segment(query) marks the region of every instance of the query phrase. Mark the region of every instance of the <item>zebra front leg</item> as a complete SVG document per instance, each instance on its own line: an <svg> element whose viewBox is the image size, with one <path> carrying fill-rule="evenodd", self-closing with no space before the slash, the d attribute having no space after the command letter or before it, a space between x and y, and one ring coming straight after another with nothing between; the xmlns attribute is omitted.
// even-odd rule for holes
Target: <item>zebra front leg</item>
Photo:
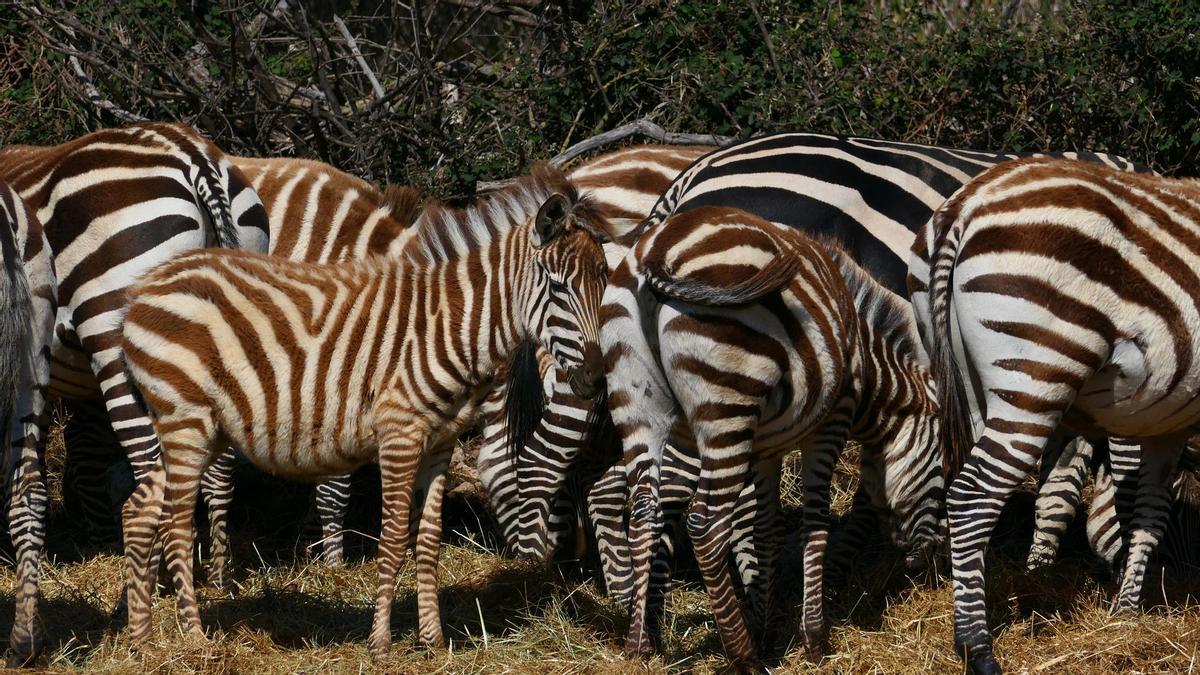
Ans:
<svg viewBox="0 0 1200 675"><path fill-rule="evenodd" d="M1035 505L1035 525L1032 542L1027 560L1027 569L1031 570L1051 564L1056 560L1062 538L1075 516L1093 452L1091 444L1081 437L1075 437L1062 446L1061 451L1048 450L1043 456L1043 466L1048 468L1039 489Z"/></svg>
<svg viewBox="0 0 1200 675"><path fill-rule="evenodd" d="M421 469L425 497L418 529L415 549L419 643L427 647L440 648L445 646L440 617L437 574L442 526L442 508L447 478L446 472L449 458L449 448L437 457L431 457Z"/></svg>
<svg viewBox="0 0 1200 675"><path fill-rule="evenodd" d="M1165 531L1173 500L1174 473L1185 444L1185 440L1161 440L1143 441L1136 497L1134 505L1129 548L1120 589L1114 607L1114 613L1131 613L1140 606L1146 568Z"/></svg>
<svg viewBox="0 0 1200 675"><path fill-rule="evenodd" d="M378 427L376 434L380 444L379 457L382 493L382 525L377 560L379 580L376 605L368 645L373 660L378 661L387 656L391 642L391 608L395 592L395 577L406 558L409 541L410 519L415 483L427 434L426 430L411 422L406 424L398 419L404 414L395 410L383 413L397 420Z"/></svg>
<svg viewBox="0 0 1200 675"><path fill-rule="evenodd" d="M38 612L40 564L43 550L48 501L42 456L45 415L45 401L39 392L32 392L22 397L8 422L13 435L4 464L10 469L7 482L9 487L8 527L15 551L15 616L9 639L9 646L6 656L6 666L12 668L30 665L44 650L44 629Z"/></svg>
<svg viewBox="0 0 1200 675"><path fill-rule="evenodd" d="M315 503L322 529L321 550L318 559L327 565L336 566L342 565L344 560L344 526L351 489L351 475L342 475L317 483L315 490Z"/></svg>
<svg viewBox="0 0 1200 675"><path fill-rule="evenodd" d="M552 390L544 411L531 439L522 448L518 448L518 482L521 510L519 521L519 553L540 560L547 560L553 555L558 544L551 529L551 511L553 504L561 497L567 476L589 435L589 421L594 402L574 394L563 370L555 368L552 372Z"/></svg>
<svg viewBox="0 0 1200 675"><path fill-rule="evenodd" d="M233 474L237 461L234 449L230 448L218 456L203 474L200 485L201 492L208 511L210 534L211 557L209 575L209 581L212 586L224 592L230 591L230 552L228 536L228 514L233 495Z"/></svg>
<svg viewBox="0 0 1200 675"><path fill-rule="evenodd" d="M625 519L625 507L628 493L625 465L622 461L607 469L588 492L587 501L588 516L591 521L597 544L606 595L624 604L631 603L632 575Z"/></svg>
<svg viewBox="0 0 1200 675"><path fill-rule="evenodd" d="M75 400L66 403L67 419L64 432L69 472L74 478L70 486L64 486L64 498L71 491L78 502L88 533L90 543L97 546L120 541L120 509L114 507L125 500L114 502L110 482L110 468L122 457L116 437L112 433L107 412L100 400Z"/></svg>

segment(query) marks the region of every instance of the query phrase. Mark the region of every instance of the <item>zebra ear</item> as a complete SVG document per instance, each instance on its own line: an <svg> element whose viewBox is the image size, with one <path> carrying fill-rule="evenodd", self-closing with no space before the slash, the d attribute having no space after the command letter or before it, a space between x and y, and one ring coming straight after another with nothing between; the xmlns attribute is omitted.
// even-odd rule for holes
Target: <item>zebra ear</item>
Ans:
<svg viewBox="0 0 1200 675"><path fill-rule="evenodd" d="M539 248L544 246L562 233L565 229L570 213L570 204L565 196L560 193L554 193L541 206L535 218L533 227L534 245Z"/></svg>

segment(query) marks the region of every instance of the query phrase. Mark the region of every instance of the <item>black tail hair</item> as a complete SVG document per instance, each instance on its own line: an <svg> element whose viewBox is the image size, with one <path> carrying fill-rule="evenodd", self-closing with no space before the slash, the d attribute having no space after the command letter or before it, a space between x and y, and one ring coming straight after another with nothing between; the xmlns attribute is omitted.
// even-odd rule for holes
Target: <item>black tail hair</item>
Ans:
<svg viewBox="0 0 1200 675"><path fill-rule="evenodd" d="M541 420L545 406L543 383L538 365L536 342L526 339L517 348L512 357L508 373L507 394L504 405L507 418L507 441L506 450L510 458L515 458L531 438Z"/></svg>

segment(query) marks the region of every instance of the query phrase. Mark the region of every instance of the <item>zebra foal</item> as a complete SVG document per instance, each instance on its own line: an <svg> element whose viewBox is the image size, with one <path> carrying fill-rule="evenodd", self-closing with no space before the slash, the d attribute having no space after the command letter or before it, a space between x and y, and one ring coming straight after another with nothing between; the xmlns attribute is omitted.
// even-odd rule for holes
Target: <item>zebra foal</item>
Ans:
<svg viewBox="0 0 1200 675"><path fill-rule="evenodd" d="M395 575L406 553L414 486L420 481L425 497L416 539L419 634L424 644L443 644L437 604L436 573L446 466L454 440L475 415L499 367L527 335L549 351L583 396L594 393L602 374L597 343L597 312L606 267L587 205L557 171L537 169L531 177L464 210L428 206L412 228L399 260L381 258L336 266L295 263L253 254L205 252L184 256L150 274L134 292L123 330L127 367L152 413L163 448L162 461L140 482L128 505L131 515L126 541L131 641L139 645L150 634L150 548L166 498L171 504L165 551L187 631L201 633L191 574L193 515L201 474L217 453L231 443L261 468L300 479L338 475L376 458L380 465L383 490L383 524L378 557L380 582L369 646L373 658L385 656L390 643L390 615Z"/></svg>
<svg viewBox="0 0 1200 675"><path fill-rule="evenodd" d="M822 567L829 526L829 486L835 463L847 438L863 440L868 467L912 547L934 547L937 537L938 472L925 470L936 461L937 426L927 375L914 356L915 327L907 305L868 276L840 250L829 251L806 236L734 208L702 207L672 217L646 231L610 277L602 308L601 339L609 387L608 405L623 446L631 500L629 532L634 581L627 654L646 654L649 649L647 602L651 560L661 535L660 467L666 444L694 443L700 459L699 477L685 520L727 655L738 669L756 668L754 647L734 591L728 562L739 535L752 537L759 576L746 582L751 618L762 627L773 592L773 572L782 534L778 492L781 458L798 446L802 453L804 495L804 593L802 627L810 656L822 653L825 633L822 597ZM736 510L748 498L755 504L749 534L737 530ZM912 465L907 459L923 448L927 466Z"/></svg>
<svg viewBox="0 0 1200 675"><path fill-rule="evenodd" d="M913 270L928 269L928 280L910 276L910 289L928 292L927 304L914 299L934 368L945 440L946 466L953 477L947 501L955 602L955 646L974 672L998 672L986 618L984 550L1006 499L1030 471L1060 425L1084 435L1117 437L1140 441L1141 462L1127 557L1115 609L1129 611L1138 605L1147 558L1160 540L1171 499L1170 477L1187 441L1200 422L1200 223L1200 186L1196 182L1125 173L1090 164L1048 159L1030 159L1007 163L984 172L936 212L914 250Z"/></svg>
<svg viewBox="0 0 1200 675"><path fill-rule="evenodd" d="M15 191L0 182L0 386L0 439L7 444L3 461L8 527L16 552L15 620L9 636L8 667L27 665L40 650L44 632L38 613L38 564L43 546L47 492L42 463L48 413L48 393L50 378L50 356L57 299L57 282L51 259L50 248L39 220Z"/></svg>

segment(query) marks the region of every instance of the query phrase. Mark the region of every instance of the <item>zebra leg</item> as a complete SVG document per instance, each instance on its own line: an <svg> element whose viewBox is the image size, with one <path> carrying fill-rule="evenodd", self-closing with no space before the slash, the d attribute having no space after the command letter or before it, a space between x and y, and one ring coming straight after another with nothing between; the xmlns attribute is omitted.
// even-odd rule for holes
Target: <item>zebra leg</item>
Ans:
<svg viewBox="0 0 1200 675"><path fill-rule="evenodd" d="M421 482L424 487L425 497L418 529L414 555L416 566L416 576L418 619L418 632L420 643L426 647L441 648L445 646L440 618L437 575L442 527L442 507L447 477L446 472L450 453L444 452L441 457L431 458L421 469Z"/></svg>
<svg viewBox="0 0 1200 675"><path fill-rule="evenodd" d="M754 462L752 475L740 498L739 515L734 521L734 555L741 579L747 606L747 618L753 634L760 637L760 645L765 653L772 649L771 617L774 606L776 571L778 557L783 538L783 525L779 504L781 457L771 457Z"/></svg>
<svg viewBox="0 0 1200 675"><path fill-rule="evenodd" d="M1114 498L1116 513L1122 535L1121 552L1114 560L1120 561L1123 555L1127 556L1130 544L1129 529L1132 520L1135 516L1135 503L1139 489L1142 454L1142 449L1139 443L1121 439L1108 439L1108 467L1115 492Z"/></svg>
<svg viewBox="0 0 1200 675"><path fill-rule="evenodd" d="M519 536L520 497L518 493L517 470L517 458L508 451L508 428L505 405L507 386L498 385L491 390L481 406L480 413L485 422L481 434L482 439L476 465L489 504L504 538L505 548L511 551L517 549Z"/></svg>
<svg viewBox="0 0 1200 675"><path fill-rule="evenodd" d="M658 630L658 621L669 611L672 585L672 575L676 560L676 546L686 535L684 521L688 507L694 495L700 466L698 454L694 446L672 442L665 447L661 463L660 480L660 508L662 516L662 532L652 565L648 595L648 616L654 620L653 629Z"/></svg>
<svg viewBox="0 0 1200 675"><path fill-rule="evenodd" d="M98 545L119 542L120 536L119 509L115 508L110 490L109 469L116 461L122 461L117 440L112 433L107 412L100 400L75 400L67 403L68 418L64 435L67 450L70 473L74 479L69 486L64 486L64 492L70 491L77 499L91 544Z"/></svg>
<svg viewBox="0 0 1200 675"><path fill-rule="evenodd" d="M518 553L538 560L548 560L559 542L552 540L550 524L551 508L561 494L570 469L589 435L588 421L594 404L591 400L575 395L562 370L555 368L547 376L553 378L552 390L538 425L531 438L524 448L518 449L519 454L517 474L520 493L520 505Z"/></svg>
<svg viewBox="0 0 1200 675"><path fill-rule="evenodd" d="M168 524L164 536L164 553L167 567L177 593L177 610L182 617L185 631L195 635L203 635L196 598L192 565L195 534L195 511L203 473L211 461L215 423L210 417L197 424L195 418L179 419L169 417L159 420L158 428L162 430L161 439L166 477L165 498L169 506Z"/></svg>
<svg viewBox="0 0 1200 675"><path fill-rule="evenodd" d="M211 555L209 581L212 586L222 591L228 591L231 579L229 577L230 554L228 535L228 513L233 495L233 474L237 460L233 449L229 448L218 456L202 475L200 487L208 512L210 527L210 537Z"/></svg>
<svg viewBox="0 0 1200 675"><path fill-rule="evenodd" d="M351 475L342 475L317 483L315 490L315 502L322 529L321 552L319 556L320 561L332 566L341 566L344 560L344 523L347 511L351 488Z"/></svg>
<svg viewBox="0 0 1200 675"><path fill-rule="evenodd" d="M626 534L625 509L627 491L626 470L623 462L619 462L604 472L588 492L587 501L588 515L594 531L607 596L626 605L631 601L632 571Z"/></svg>
<svg viewBox="0 0 1200 675"><path fill-rule="evenodd" d="M126 582L126 596L131 645L136 649L152 636L151 605L155 574L155 568L151 566L152 552L158 537L163 509L166 474L164 466L160 460L148 471L143 473L133 494L123 506Z"/></svg>
<svg viewBox="0 0 1200 675"><path fill-rule="evenodd" d="M1131 527L1129 550L1126 560L1121 586L1114 607L1114 613L1131 613L1140 606L1146 568L1154 551L1161 540L1169 517L1173 499L1172 487L1175 470L1184 447L1184 441L1164 441L1157 440L1142 442L1142 455Z"/></svg>
<svg viewBox="0 0 1200 675"><path fill-rule="evenodd" d="M368 644L372 659L377 661L387 656L391 641L391 608L395 592L395 576L406 559L409 541L410 520L416 477L428 432L412 424L393 423L381 426L376 433L380 446L379 458L382 490L383 515L377 562L379 579L376 606ZM385 411L386 416L395 418L400 415L400 411Z"/></svg>
<svg viewBox="0 0 1200 675"><path fill-rule="evenodd" d="M745 623L733 585L729 567L730 539L732 535L732 520L734 508L750 470L749 457L752 451L751 441L745 441L730 447L709 447L713 442L699 432L702 463L698 487L687 515L687 527L697 561L703 576L726 655L735 669L744 672L757 671L758 664L750 634ZM746 437L743 433L727 433L728 437Z"/></svg>
<svg viewBox="0 0 1200 675"><path fill-rule="evenodd" d="M43 550L48 500L42 457L47 414L44 386L35 386L20 395L15 408L0 429L7 427L11 432L5 462L9 490L8 527L15 551L15 619L10 633L6 664L10 668L30 665L44 650L44 631L38 611L39 595L39 569Z"/></svg>
<svg viewBox="0 0 1200 675"><path fill-rule="evenodd" d="M1105 560L1114 569L1124 546L1122 535L1123 528L1117 510L1117 490L1106 462L1099 462L1096 466L1093 482L1094 490L1086 524L1088 540L1092 551Z"/></svg>
<svg viewBox="0 0 1200 675"><path fill-rule="evenodd" d="M1035 506L1035 526L1032 543L1027 560L1027 569L1032 570L1052 563L1056 560L1062 538L1075 516L1093 452L1092 446L1083 437L1076 437L1065 444L1058 453L1050 448L1043 456L1042 462L1044 477L1039 488ZM1056 453L1058 458L1051 458Z"/></svg>
<svg viewBox="0 0 1200 675"><path fill-rule="evenodd" d="M824 656L827 632L823 610L824 555L827 548L830 518L830 487L835 466L848 436L850 415L854 408L854 400L842 399L827 419L802 445L801 452L804 505L803 509L805 540L803 552L803 607L801 625L808 657L815 662ZM778 477L774 481L775 493L765 497L778 502Z"/></svg>
<svg viewBox="0 0 1200 675"><path fill-rule="evenodd" d="M1020 421L1005 419L998 415L987 420L981 435L972 448L961 471L951 484L947 500L955 610L955 644L957 652L966 659L971 672L988 674L1001 672L992 654L992 640L987 623L985 591L985 550L1006 500L1036 465L1049 436L1058 425L1059 414L1036 416L1032 413L1020 414ZM1014 410L1001 400L989 398L986 410Z"/></svg>

